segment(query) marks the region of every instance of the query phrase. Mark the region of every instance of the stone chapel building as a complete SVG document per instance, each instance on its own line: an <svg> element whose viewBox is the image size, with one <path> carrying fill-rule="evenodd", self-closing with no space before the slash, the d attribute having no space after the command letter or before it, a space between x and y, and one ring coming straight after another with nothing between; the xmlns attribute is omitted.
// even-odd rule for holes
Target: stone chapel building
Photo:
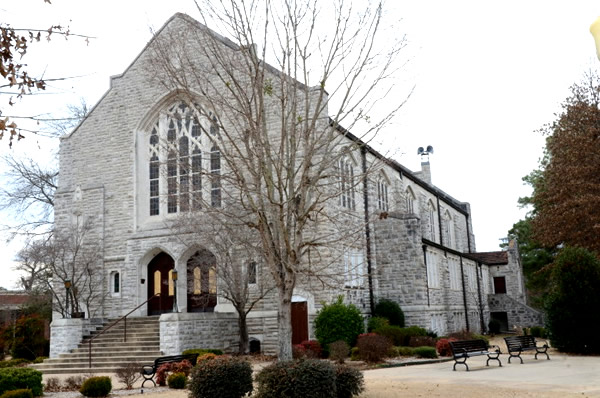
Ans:
<svg viewBox="0 0 600 398"><path fill-rule="evenodd" d="M225 187L216 183L200 185L200 172L193 167L203 167L216 176L223 166L217 151L203 137L218 130L217 110L195 124L182 123L189 111L184 99L162 86L148 84L146 64L150 61L154 38L122 74L111 78L110 88L82 123L71 133L61 139L59 188L56 194L55 219L57 231L65 230L81 219L93 219L92 233L101 246L97 282L103 291L102 298L86 309L86 319L64 319L56 312L52 323L51 358L74 348L85 334L103 319L120 317L142 304L133 314L138 317L160 316L160 349L164 355L176 354L187 348L207 347L236 351L238 338L237 317L232 305L220 295L218 252L201 238L193 242L179 239L165 223L183 211L195 211L182 193L170 185L171 174L159 171L166 156L158 143L165 139L178 141L191 166L186 193L202 192L211 206L221 206ZM527 306L523 276L517 247L512 243L506 251L477 254L469 204L456 199L432 184L428 160L423 162L421 171L415 172L363 145L354 158L341 159L342 167L349 171L384 158L383 166L352 192L346 191L328 205L332 207L345 207L366 223L359 243L344 247L336 265L344 276L344 284L325 288L299 282L294 292L292 310L294 343L315 337L312 322L323 302L330 302L340 295L369 315L372 302L384 297L398 302L405 313L407 325L417 325L443 334L464 329L483 332L492 316L508 328L541 324L541 314ZM277 301L275 293L265 298L248 316L250 340L259 341L263 352L277 353ZM158 38L168 31L206 28L185 14L175 14L157 34ZM259 262L250 264L253 275L249 283L256 284L268 276ZM220 38L220 45L232 52L241 50L227 39ZM360 140L350 133L345 139L356 142ZM155 294L159 294L159 299L145 302ZM177 271L178 278L173 281L173 271Z"/></svg>

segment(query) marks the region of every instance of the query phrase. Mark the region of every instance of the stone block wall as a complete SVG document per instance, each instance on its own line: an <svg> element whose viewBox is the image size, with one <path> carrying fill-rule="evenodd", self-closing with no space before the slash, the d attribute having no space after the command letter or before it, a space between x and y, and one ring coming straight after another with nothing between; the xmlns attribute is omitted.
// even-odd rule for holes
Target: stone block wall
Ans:
<svg viewBox="0 0 600 398"><path fill-rule="evenodd" d="M102 325L102 319L74 319L62 318L60 319L54 319L50 326L50 338L51 342L50 351L50 358L56 358L63 353L67 353L76 348L81 342L84 336L90 335L91 331Z"/></svg>

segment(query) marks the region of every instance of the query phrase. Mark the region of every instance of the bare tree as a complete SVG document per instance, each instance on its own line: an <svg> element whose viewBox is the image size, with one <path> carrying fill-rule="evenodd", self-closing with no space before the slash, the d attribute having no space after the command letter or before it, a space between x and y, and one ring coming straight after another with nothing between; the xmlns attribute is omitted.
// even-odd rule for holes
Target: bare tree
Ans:
<svg viewBox="0 0 600 398"><path fill-rule="evenodd" d="M28 277L23 278L23 284L29 286L41 286L51 293L54 311L58 312L64 317L68 317L73 313L84 311L91 317L100 306L104 296L103 280L99 266L101 258L101 245L94 233L94 224L89 220L82 220L78 216L76 220L68 230L44 240L40 239L30 242L19 254L20 261L16 268L28 272Z"/></svg>
<svg viewBox="0 0 600 398"><path fill-rule="evenodd" d="M343 0L327 3L327 9L322 9L316 0L269 2L221 2L207 0L197 5L204 25L212 24L232 38L226 39L190 18L182 18L178 26L158 33L153 43L150 69L156 81L179 95L182 105L169 111L171 120L162 150L156 149L157 163L162 153L167 181L169 209L184 213L196 209L204 209L197 217L210 217L229 228L251 232L260 251L261 261L266 267L277 289L279 356L282 360L291 358L291 299L299 278L339 278L340 271L329 266L341 257L338 246L341 240L357 241L364 245L364 221L356 217L354 212L361 194L357 191L374 167L363 160L366 144L395 114L405 100L382 100L394 86L391 81L403 42L380 36L382 12L381 3L359 11ZM194 169L194 155L204 150L206 163ZM180 140L178 131L190 131L186 140ZM350 133L348 129L361 127L359 136ZM204 185L194 186L194 175L197 171L197 181L205 181ZM393 44L383 51L377 43ZM272 60L278 68L268 65L266 59Z"/></svg>

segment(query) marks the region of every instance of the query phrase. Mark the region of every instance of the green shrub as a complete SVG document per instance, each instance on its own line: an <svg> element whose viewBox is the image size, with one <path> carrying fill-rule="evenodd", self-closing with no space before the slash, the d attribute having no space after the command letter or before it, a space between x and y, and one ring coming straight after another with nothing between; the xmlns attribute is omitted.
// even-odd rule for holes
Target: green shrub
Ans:
<svg viewBox="0 0 600 398"><path fill-rule="evenodd" d="M375 311L373 315L377 317L382 317L388 319L390 325L402 327L406 326L405 325L405 321L404 314L399 304L394 301L387 299L380 299L375 307Z"/></svg>
<svg viewBox="0 0 600 398"><path fill-rule="evenodd" d="M534 327L529 328L529 334L534 337L545 338L547 338L547 332L545 328L537 326L532 326Z"/></svg>
<svg viewBox="0 0 600 398"><path fill-rule="evenodd" d="M337 398L350 398L359 395L364 389L364 378L362 372L355 368L344 365L338 365L336 368L336 377L335 382Z"/></svg>
<svg viewBox="0 0 600 398"><path fill-rule="evenodd" d="M372 317L368 319L367 328L367 332L371 332L377 329L381 328L385 326L389 326L389 322L387 318L379 317Z"/></svg>
<svg viewBox="0 0 600 398"><path fill-rule="evenodd" d="M202 348L198 349L188 349L183 351L182 353L183 355L192 354L198 354L198 356L209 353L219 356L224 354L222 350L218 349L207 349Z"/></svg>
<svg viewBox="0 0 600 398"><path fill-rule="evenodd" d="M355 306L351 304L343 304L343 296L339 296L336 302L328 305L326 303L320 311L319 311L315 320L315 334L322 348L328 353L329 345L336 341L343 340L350 346L354 346L357 338L364 330L364 321L359 309Z"/></svg>
<svg viewBox="0 0 600 398"><path fill-rule="evenodd" d="M362 335L359 338L357 344L359 351L359 358L367 362L374 363L382 361L389 353L392 343L390 339L384 336L370 333Z"/></svg>
<svg viewBox="0 0 600 398"><path fill-rule="evenodd" d="M488 327L489 333L493 334L497 334L500 333L500 329L501 325L499 321L495 319L491 318L488 324Z"/></svg>
<svg viewBox="0 0 600 398"><path fill-rule="evenodd" d="M28 368L2 368L0 371L0 395L7 391L22 389L31 389L33 396L41 396L43 392L42 381L42 373L34 369Z"/></svg>
<svg viewBox="0 0 600 398"><path fill-rule="evenodd" d="M291 398L336 398L336 372L334 367L330 362L312 359L307 360L291 361L285 361L277 362L262 369L255 378L258 384L256 398L278 398L282 397Z"/></svg>
<svg viewBox="0 0 600 398"><path fill-rule="evenodd" d="M414 350L416 349L414 347L410 347L400 346L399 347L395 347L397 352L397 356L414 356L415 354Z"/></svg>
<svg viewBox="0 0 600 398"><path fill-rule="evenodd" d="M248 362L241 359L223 356L219 356L211 360L202 361L197 364L192 371L191 375L191 379L188 384L190 392L190 398L237 398L242 397L253 390L252 379L252 367Z"/></svg>
<svg viewBox="0 0 600 398"><path fill-rule="evenodd" d="M423 347L418 347L414 348L414 353L417 357L422 358L437 358L438 356L435 347L427 346L421 346Z"/></svg>
<svg viewBox="0 0 600 398"><path fill-rule="evenodd" d="M192 364L188 360L184 360L180 362L171 362L162 364L157 370L155 375L156 379L156 383L162 386L166 385L168 375L172 373L184 373L186 376L189 375L192 369ZM215 355L213 354L204 354L204 356L209 355Z"/></svg>
<svg viewBox="0 0 600 398"><path fill-rule="evenodd" d="M169 388L176 389L184 389L187 381L187 376L185 373L181 372L177 372L172 374L167 378L167 383L169 387Z"/></svg>
<svg viewBox="0 0 600 398"><path fill-rule="evenodd" d="M340 363L344 363L344 360L347 358L350 351L350 348L346 342L342 340L340 340L330 344L329 349L329 358Z"/></svg>
<svg viewBox="0 0 600 398"><path fill-rule="evenodd" d="M85 380L79 391L79 392L86 397L106 397L110 393L112 389L112 385L110 377L106 376L94 376L96 377L91 377Z"/></svg>
<svg viewBox="0 0 600 398"><path fill-rule="evenodd" d="M17 367L23 366L30 363L30 361L26 359L20 358L16 358L18 359L13 359L4 361L0 361L0 368Z"/></svg>
<svg viewBox="0 0 600 398"><path fill-rule="evenodd" d="M405 328L403 328L396 326L384 326L384 327L374 330L375 333L389 338L395 346L409 346L411 338L417 336L426 337L427 331L422 328L414 326Z"/></svg>
<svg viewBox="0 0 600 398"><path fill-rule="evenodd" d="M49 358L46 356L38 356L40 357L36 357L33 362L35 364L43 363L44 359L45 360Z"/></svg>
<svg viewBox="0 0 600 398"><path fill-rule="evenodd" d="M592 253L583 248L565 247L558 255L553 265L550 280L550 290L546 297L544 304L546 312L546 324L553 346L562 351L586 354L600 353L600 342L596 335L600 327L600 312L591 310L600 307L600 295L596 294L600 282L600 260Z"/></svg>
<svg viewBox="0 0 600 398"><path fill-rule="evenodd" d="M28 389L17 389L19 390L14 390L5 392L4 394L0 395L0 398L33 398L32 390Z"/></svg>
<svg viewBox="0 0 600 398"><path fill-rule="evenodd" d="M352 361L356 361L360 360L359 350L358 347L352 347L350 351L350 360Z"/></svg>

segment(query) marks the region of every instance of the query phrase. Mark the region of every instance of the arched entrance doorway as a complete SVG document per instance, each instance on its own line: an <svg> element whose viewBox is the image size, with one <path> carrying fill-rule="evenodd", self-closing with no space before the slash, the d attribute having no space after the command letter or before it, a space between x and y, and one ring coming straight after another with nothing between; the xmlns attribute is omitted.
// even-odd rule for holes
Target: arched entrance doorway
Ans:
<svg viewBox="0 0 600 398"><path fill-rule="evenodd" d="M216 257L209 251L204 249L196 252L187 262L187 306L188 312L213 312L217 302Z"/></svg>
<svg viewBox="0 0 600 398"><path fill-rule="evenodd" d="M159 296L148 301L148 315L159 315L165 313L173 312L174 287L174 282L172 279L172 272L174 268L174 261L168 254L161 252L152 259L148 266L148 298L159 293Z"/></svg>

